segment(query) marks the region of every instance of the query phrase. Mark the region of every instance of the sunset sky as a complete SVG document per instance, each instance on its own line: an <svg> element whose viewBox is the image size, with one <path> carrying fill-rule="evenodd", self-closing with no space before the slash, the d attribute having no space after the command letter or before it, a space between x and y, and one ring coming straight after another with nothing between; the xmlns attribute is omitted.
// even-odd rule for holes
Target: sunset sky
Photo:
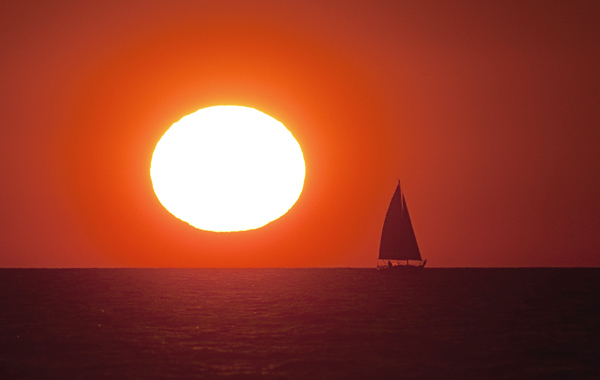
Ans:
<svg viewBox="0 0 600 380"><path fill-rule="evenodd" d="M1 203L0 267L375 267L385 212L400 177L422 254L433 267L600 266L600 2L594 1L258 1L148 1L4 1L0 3L1 82L0 145ZM258 109L284 123L302 147L306 164L305 187L296 205L282 217L257 231L217 233L198 230L171 216L157 200L148 174L154 146L170 125L198 109L215 105L240 105Z"/></svg>

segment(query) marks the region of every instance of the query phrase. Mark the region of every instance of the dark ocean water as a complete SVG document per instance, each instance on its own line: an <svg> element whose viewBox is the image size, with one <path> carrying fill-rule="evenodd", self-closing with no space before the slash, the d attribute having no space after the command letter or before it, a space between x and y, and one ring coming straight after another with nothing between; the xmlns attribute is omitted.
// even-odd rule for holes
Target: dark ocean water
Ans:
<svg viewBox="0 0 600 380"><path fill-rule="evenodd" d="M379 273L374 269L0 269L0 379L177 379L198 378L265 379L600 379L600 269L431 269L409 277Z"/></svg>

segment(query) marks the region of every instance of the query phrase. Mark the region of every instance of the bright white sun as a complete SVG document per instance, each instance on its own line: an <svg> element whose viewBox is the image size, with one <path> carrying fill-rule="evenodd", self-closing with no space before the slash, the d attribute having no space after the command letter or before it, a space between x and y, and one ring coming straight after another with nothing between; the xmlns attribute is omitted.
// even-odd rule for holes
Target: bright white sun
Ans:
<svg viewBox="0 0 600 380"><path fill-rule="evenodd" d="M285 214L296 202L302 190L305 176L305 163L300 146L283 124L271 117L255 109L238 106L215 106L202 109L181 119L170 127L157 144L152 157L150 173L154 190L161 204L173 215L199 229L220 232L249 230L261 227Z"/></svg>

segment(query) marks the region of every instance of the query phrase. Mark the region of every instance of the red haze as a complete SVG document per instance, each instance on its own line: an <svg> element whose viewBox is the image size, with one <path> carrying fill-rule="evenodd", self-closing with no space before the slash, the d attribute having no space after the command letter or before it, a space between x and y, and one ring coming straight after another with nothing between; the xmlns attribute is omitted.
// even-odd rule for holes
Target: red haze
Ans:
<svg viewBox="0 0 600 380"><path fill-rule="evenodd" d="M427 6L343 1L289 4L278 2L179 2L174 5L150 1L141 6L125 2L97 5L66 1L61 7L15 3L2 6L4 57L2 64L2 138L3 184L0 196L3 204L0 267L129 266L157 267L374 266L382 223L397 177L401 177L421 250L432 266L600 266L598 230L600 181L597 148L599 144L599 27L594 17L598 10L596 3L484 4L477 2L441 2ZM308 168L305 188L296 206L280 219L259 230L230 234L199 231L172 217L155 198L148 173L154 144L172 123L201 107L232 103L256 108L285 123L302 146Z"/></svg>

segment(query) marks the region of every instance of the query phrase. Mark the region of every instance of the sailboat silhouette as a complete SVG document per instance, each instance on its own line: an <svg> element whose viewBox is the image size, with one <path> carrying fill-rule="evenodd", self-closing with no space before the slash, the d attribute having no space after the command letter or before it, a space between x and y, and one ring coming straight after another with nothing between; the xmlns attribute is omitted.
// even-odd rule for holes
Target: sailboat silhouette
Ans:
<svg viewBox="0 0 600 380"><path fill-rule="evenodd" d="M427 261L422 259L410 218L404 194L401 190L400 182L398 179L398 184L389 206L383 226L377 268L381 270L392 271L411 271L423 269ZM384 264L380 265L380 260L384 260Z"/></svg>

